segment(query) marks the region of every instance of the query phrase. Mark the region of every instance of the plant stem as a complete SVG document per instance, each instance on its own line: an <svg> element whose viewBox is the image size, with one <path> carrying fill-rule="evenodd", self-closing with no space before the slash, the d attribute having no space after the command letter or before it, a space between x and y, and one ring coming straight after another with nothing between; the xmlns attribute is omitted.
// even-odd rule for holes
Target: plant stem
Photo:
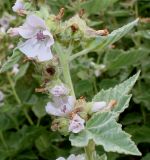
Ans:
<svg viewBox="0 0 150 160"><path fill-rule="evenodd" d="M70 55L69 53L65 53L61 47L60 45L56 44L56 48L55 46L56 51L59 56L60 63L61 65L64 78L65 83L70 87L71 91L71 95L75 97L74 89L73 86L70 73L69 64L69 55Z"/></svg>
<svg viewBox="0 0 150 160"><path fill-rule="evenodd" d="M16 100L19 105L21 104L21 101L16 92L14 83L9 74L7 74L7 77L9 82L12 89L13 94Z"/></svg>
<svg viewBox="0 0 150 160"><path fill-rule="evenodd" d="M85 150L86 160L96 160L95 153L95 142L94 144L93 140L90 140L88 144L89 145L84 148Z"/></svg>
<svg viewBox="0 0 150 160"><path fill-rule="evenodd" d="M0 138L5 148L8 149L8 147L3 135L2 131L0 131Z"/></svg>
<svg viewBox="0 0 150 160"><path fill-rule="evenodd" d="M80 56L86 55L87 53L91 51L91 47L90 49L85 49L75 54L70 57L69 61L71 61L75 59Z"/></svg>
<svg viewBox="0 0 150 160"><path fill-rule="evenodd" d="M13 94L16 100L19 105L22 105L22 103L19 97L16 92L14 83L9 74L7 72L7 77L9 82L12 89ZM34 124L28 113L24 108L23 111L26 118L30 124L31 125L33 125Z"/></svg>
<svg viewBox="0 0 150 160"><path fill-rule="evenodd" d="M68 60L64 60L63 62L62 60L63 68L63 73L65 82L70 86L71 90L71 95L75 96L74 90L72 82L69 68L69 65L66 61Z"/></svg>
<svg viewBox="0 0 150 160"><path fill-rule="evenodd" d="M24 114L30 125L34 125L34 124L26 109L23 109Z"/></svg>

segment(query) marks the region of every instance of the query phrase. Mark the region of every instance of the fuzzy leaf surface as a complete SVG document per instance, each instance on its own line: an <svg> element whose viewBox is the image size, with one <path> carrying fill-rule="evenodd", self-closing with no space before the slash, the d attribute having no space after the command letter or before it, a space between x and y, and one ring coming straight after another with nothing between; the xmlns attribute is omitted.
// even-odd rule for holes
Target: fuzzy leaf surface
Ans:
<svg viewBox="0 0 150 160"><path fill-rule="evenodd" d="M97 95L95 95L92 101L96 102L101 101L106 101L108 103L109 101L113 99L117 101L117 105L114 107L113 112L118 113L120 113L124 111L128 106L131 96L132 95L127 95L130 91L134 85L137 80L139 76L140 72L138 72L138 73L131 77L127 80L120 84L115 86L116 87L105 90L102 89Z"/></svg>
<svg viewBox="0 0 150 160"><path fill-rule="evenodd" d="M122 129L121 125L117 123L115 119L113 114L109 112L102 112L104 113L100 113L96 114L87 122L85 130L78 134L73 134L70 136L70 140L73 146L82 147L87 146L89 141L90 139L91 141L92 138L96 145L102 145L107 152L115 152L127 154L136 155L141 155L133 141L130 138L131 136L122 130Z"/></svg>
<svg viewBox="0 0 150 160"><path fill-rule="evenodd" d="M136 25L137 25L138 21L138 19L135 19L137 20L131 22L126 25L124 25L124 26L113 31L109 34L106 36L100 36L95 39L89 44L89 48L98 49L102 49L114 43L120 39L125 35Z"/></svg>

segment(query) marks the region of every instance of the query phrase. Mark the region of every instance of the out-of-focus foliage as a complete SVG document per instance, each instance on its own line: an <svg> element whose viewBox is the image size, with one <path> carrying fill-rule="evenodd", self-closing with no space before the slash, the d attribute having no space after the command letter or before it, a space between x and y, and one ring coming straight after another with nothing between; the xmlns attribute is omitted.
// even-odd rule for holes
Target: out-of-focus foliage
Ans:
<svg viewBox="0 0 150 160"><path fill-rule="evenodd" d="M85 96L87 100L91 100L96 93L102 89L107 89L114 86L140 70L141 70L140 77L133 91L133 97L129 107L120 117L119 122L122 124L125 131L131 134L133 139L136 143L142 154L142 160L149 160L150 158L149 150L150 146L150 126L149 122L150 118L150 44L150 19L149 15L150 5L150 0L64 0L47 0L47 4L53 13L58 13L61 7L65 7L65 12L64 19L69 17L78 12L80 14L84 12L83 17L86 21L88 25L97 29L102 29L107 28L110 32L126 24L139 17L140 18L138 26L123 38L109 47L102 50L98 49L99 48L85 56L79 58L72 63L71 66L72 79L77 97ZM24 64L24 59L20 63L21 68L15 77L11 72L11 68L7 73L2 73L0 76L0 90L5 94L4 102L0 103L0 160L5 160L9 159L16 160L43 160L53 160L60 155L65 156L72 152L77 153L81 152L79 149L71 147L68 137L63 137L58 134L51 132L49 122L50 117L46 115L44 108L47 101L47 96L43 94L35 92L35 88L39 87L41 81L32 64ZM12 50L17 42L17 38L10 38L2 29L0 32L0 67L7 57L12 55ZM10 20L10 27L18 26L23 20L11 11L13 0L0 0L0 18L5 17ZM108 153L108 160L141 159L141 157L131 156L126 156L114 153ZM10 63L13 66L18 61L14 54L15 63L14 60ZM97 148L101 154L103 152L103 148ZM35 7L39 7L38 6L35 2Z"/></svg>

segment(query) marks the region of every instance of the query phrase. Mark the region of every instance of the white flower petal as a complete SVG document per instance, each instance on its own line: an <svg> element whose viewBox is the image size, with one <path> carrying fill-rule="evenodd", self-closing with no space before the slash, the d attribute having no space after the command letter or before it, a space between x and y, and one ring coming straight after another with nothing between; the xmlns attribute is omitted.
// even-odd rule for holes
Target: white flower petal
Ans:
<svg viewBox="0 0 150 160"><path fill-rule="evenodd" d="M40 44L37 52L37 57L40 62L45 61L51 60L53 57L51 50L48 46L48 49L43 42L41 43L37 43Z"/></svg>
<svg viewBox="0 0 150 160"><path fill-rule="evenodd" d="M72 154L66 159L62 157L61 157L55 160L86 160L85 157L85 155L81 154L83 155L79 155L75 156L76 155Z"/></svg>
<svg viewBox="0 0 150 160"><path fill-rule="evenodd" d="M73 154L69 156L67 160L85 160L85 156L83 154L81 155L74 156L76 155Z"/></svg>
<svg viewBox="0 0 150 160"><path fill-rule="evenodd" d="M59 158L55 159L57 160L65 160L65 158L61 157Z"/></svg>
<svg viewBox="0 0 150 160"><path fill-rule="evenodd" d="M27 57L31 58L35 58L37 54L39 49L39 45L36 44L36 39L30 39L26 41L18 46L19 50L24 53Z"/></svg>
<svg viewBox="0 0 150 160"><path fill-rule="evenodd" d="M93 103L92 112L97 112L103 109L107 106L107 103L105 101L101 101L99 102L95 102Z"/></svg>
<svg viewBox="0 0 150 160"><path fill-rule="evenodd" d="M78 155L76 158L76 160L86 160L85 157L85 155L81 154L83 155Z"/></svg>
<svg viewBox="0 0 150 160"><path fill-rule="evenodd" d="M60 107L60 109L63 113L67 115L69 113L73 110L75 103L76 100L74 96L66 96L62 97L53 97L53 100L55 104L59 109Z"/></svg>
<svg viewBox="0 0 150 160"><path fill-rule="evenodd" d="M50 37L49 38L47 41L47 42L46 46L49 47L53 45L54 44L54 40L52 35L48 30L44 30L43 33L43 35Z"/></svg>
<svg viewBox="0 0 150 160"><path fill-rule="evenodd" d="M59 108L56 107L54 103L48 102L45 108L47 113L51 115L57 116L61 116L62 115Z"/></svg>
<svg viewBox="0 0 150 160"><path fill-rule="evenodd" d="M73 154L72 154L66 159L69 160L76 160L76 156Z"/></svg>
<svg viewBox="0 0 150 160"><path fill-rule="evenodd" d="M45 61L47 61L53 58L53 56L51 52L50 48L46 48L45 44L43 43L45 42L38 42L38 40L34 37L31 39L26 40L24 43L23 43L18 46L18 47L22 53L23 52L27 57L32 58L38 58L38 59L40 62Z"/></svg>
<svg viewBox="0 0 150 160"><path fill-rule="evenodd" d="M25 25L18 27L18 32L23 38L27 39L31 38L36 35L39 30L40 29L36 29L32 27L27 24L23 24Z"/></svg>
<svg viewBox="0 0 150 160"><path fill-rule="evenodd" d="M71 97L73 96L67 96L69 97L65 97L65 101L64 99L59 97L55 97L53 98L54 102L54 103L49 102L49 104L48 102L46 106L45 109L46 107L46 112L51 115L59 116L63 116L63 117L67 116L67 114L71 112L74 106L75 102L75 100L73 99L76 99ZM69 99L69 104L68 102Z"/></svg>
<svg viewBox="0 0 150 160"><path fill-rule="evenodd" d="M74 107L76 100L74 96L67 96L66 109L67 107L67 113L71 112L74 108Z"/></svg>
<svg viewBox="0 0 150 160"><path fill-rule="evenodd" d="M46 26L44 20L43 20L40 18L34 15L29 15L26 20L24 24L23 25L23 26L18 27L18 31L21 36L26 39L31 38L37 34L40 30L45 30L46 28Z"/></svg>
<svg viewBox="0 0 150 160"><path fill-rule="evenodd" d="M39 17L35 15L29 15L27 18L26 23L32 27L35 28L37 28L45 30L46 28L45 21Z"/></svg>

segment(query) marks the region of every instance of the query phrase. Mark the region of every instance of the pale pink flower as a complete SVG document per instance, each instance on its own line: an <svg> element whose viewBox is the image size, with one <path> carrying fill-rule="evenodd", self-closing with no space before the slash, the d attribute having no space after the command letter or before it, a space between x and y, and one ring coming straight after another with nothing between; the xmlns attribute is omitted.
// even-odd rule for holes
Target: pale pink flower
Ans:
<svg viewBox="0 0 150 160"><path fill-rule="evenodd" d="M69 130L70 131L74 133L78 133L83 130L84 130L85 127L84 126L85 120L81 118L77 113L73 118L71 121L70 119Z"/></svg>
<svg viewBox="0 0 150 160"><path fill-rule="evenodd" d="M23 0L16 0L16 1L13 7L12 8L13 11L21 15L25 14L25 9Z"/></svg>
<svg viewBox="0 0 150 160"><path fill-rule="evenodd" d="M10 22L14 20L15 19L17 18L15 16L11 16L11 15L5 13L2 17L1 19L0 17L0 27L2 31L3 29L3 32L7 32L6 31L9 27L10 26Z"/></svg>
<svg viewBox="0 0 150 160"><path fill-rule="evenodd" d="M40 61L47 61L53 58L53 56L50 47L54 44L54 40L52 35L48 30L46 26L45 21L39 17L35 15L29 15L26 20L24 24L21 26L17 28L17 29L19 33L26 41L21 44L18 45L18 47L22 53L23 52L27 57L32 58L36 58Z"/></svg>
<svg viewBox="0 0 150 160"><path fill-rule="evenodd" d="M68 95L69 91L69 89L68 88L63 85L65 84L59 84L61 85L56 85L51 89L49 90L52 95L57 97L62 96Z"/></svg>
<svg viewBox="0 0 150 160"><path fill-rule="evenodd" d="M73 110L75 103L75 98L72 96L65 96L67 97L59 98L55 97L53 98L54 102L48 102L45 108L47 113L51 115L58 116L67 116L67 114L68 114Z"/></svg>
<svg viewBox="0 0 150 160"><path fill-rule="evenodd" d="M76 155L72 154L66 159L62 157L55 159L58 160L85 160L85 156L84 155L80 155L74 156Z"/></svg>
<svg viewBox="0 0 150 160"><path fill-rule="evenodd" d="M94 102L92 108L92 112L97 112L101 110L102 110L107 107L107 103L105 101L102 101L98 102Z"/></svg>

